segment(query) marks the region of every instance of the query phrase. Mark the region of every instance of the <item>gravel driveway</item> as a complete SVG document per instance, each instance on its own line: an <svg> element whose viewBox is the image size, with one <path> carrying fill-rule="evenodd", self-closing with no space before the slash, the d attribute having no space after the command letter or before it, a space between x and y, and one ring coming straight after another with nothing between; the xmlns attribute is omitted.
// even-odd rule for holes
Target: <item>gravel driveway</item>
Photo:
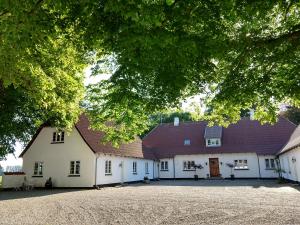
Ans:
<svg viewBox="0 0 300 225"><path fill-rule="evenodd" d="M158 224L276 224L300 224L300 191L299 186L291 185L278 185L275 181L241 180L232 181L226 180L211 180L189 181L183 180L181 181L161 181L148 184L136 184L123 187L110 187L99 190L36 190L28 192L22 192L4 191L0 192L0 224L118 224L127 224L134 225L149 224L153 225Z"/></svg>

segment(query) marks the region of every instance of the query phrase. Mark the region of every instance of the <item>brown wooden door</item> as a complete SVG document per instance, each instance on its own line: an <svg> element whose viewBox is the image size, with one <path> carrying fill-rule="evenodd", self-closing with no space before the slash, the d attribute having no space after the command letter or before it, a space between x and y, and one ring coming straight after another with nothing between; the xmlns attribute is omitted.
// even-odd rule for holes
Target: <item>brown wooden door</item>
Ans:
<svg viewBox="0 0 300 225"><path fill-rule="evenodd" d="M220 176L219 166L219 162L218 158L209 158L210 175L212 177L216 177Z"/></svg>

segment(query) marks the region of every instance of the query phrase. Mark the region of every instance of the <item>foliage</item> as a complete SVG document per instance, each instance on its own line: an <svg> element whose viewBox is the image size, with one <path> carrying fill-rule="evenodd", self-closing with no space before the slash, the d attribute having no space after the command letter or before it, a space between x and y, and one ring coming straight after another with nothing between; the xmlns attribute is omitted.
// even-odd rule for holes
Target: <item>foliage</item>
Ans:
<svg viewBox="0 0 300 225"><path fill-rule="evenodd" d="M170 108L175 108L186 97L197 95L205 96L203 102L212 106L212 113L205 118L212 122L225 126L240 119L240 111L252 108L256 109L255 117L262 122L275 122L278 102L286 101L296 106L300 105L299 79L300 29L299 1L289 0L278 1L194 0L189 1L169 0L140 0L136 1L120 0L84 0L80 1L28 0L15 1L3 0L0 6L0 80L1 100L3 95L10 92L20 106L17 111L11 110L0 120L7 124L12 117L11 132L0 131L1 148L0 155L12 150L12 142L18 138L25 140L39 124L48 120L56 126L70 128L80 114L79 103L83 96L83 77L82 70L87 63L93 63L93 75L102 71L103 64L111 64L111 78L89 87L83 104L92 122L92 127L105 131L108 139L116 143L132 140L136 134L142 133L147 127L148 115ZM8 107L7 102L1 108ZM23 134L18 134L18 127Z"/></svg>
<svg viewBox="0 0 300 225"><path fill-rule="evenodd" d="M144 137L146 135L153 129L158 125L162 123L173 123L175 117L178 117L180 122L186 122L193 121L197 121L197 116L190 112L185 112L181 110L169 110L162 112L158 112L149 116L149 118L146 124L147 125L147 129L141 134L141 137Z"/></svg>
<svg viewBox="0 0 300 225"><path fill-rule="evenodd" d="M58 127L64 127L70 129L76 121L80 112L79 102L82 100L84 91L82 71L88 58L84 54L83 50L77 40L78 34L74 29L74 24L68 23L64 18L68 10L63 3L54 3L54 1L41 1L26 0L16 1L2 0L0 6L0 108L1 112L0 119L0 158L4 156L8 153L14 151L14 145L16 141L27 142L38 126L47 121L51 124Z"/></svg>
<svg viewBox="0 0 300 225"><path fill-rule="evenodd" d="M300 124L300 109L296 107L288 107L287 110L282 112L281 115L295 124Z"/></svg>
<svg viewBox="0 0 300 225"><path fill-rule="evenodd" d="M87 100L92 101L91 115L95 122L94 127L102 128L104 120L116 120L122 132L113 132L108 135L115 140L133 137L133 133L140 133L145 127L147 115L168 108L176 107L182 99L198 94L203 95L205 105L212 105L212 112L204 118L224 126L240 120L240 112L251 108L255 108L255 117L263 123L276 121L278 103L286 101L299 106L299 93L300 16L299 12L300 5L299 1L235 1L231 0L221 1L159 1L133 1L112 0L100 1L96 11L92 7L87 34L88 40L102 40L95 43L93 49L99 49L97 57L105 62L105 54L114 57L116 64L110 80L91 87L90 91L99 97ZM100 110L93 109L97 102L100 95L102 100Z"/></svg>

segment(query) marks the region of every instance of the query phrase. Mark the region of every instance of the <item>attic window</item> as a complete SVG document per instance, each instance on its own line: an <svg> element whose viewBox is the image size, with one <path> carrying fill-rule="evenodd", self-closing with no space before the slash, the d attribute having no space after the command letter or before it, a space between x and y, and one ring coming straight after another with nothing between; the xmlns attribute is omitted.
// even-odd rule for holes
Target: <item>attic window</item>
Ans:
<svg viewBox="0 0 300 225"><path fill-rule="evenodd" d="M206 139L206 146L209 147L216 147L221 146L221 140L218 138L209 138L211 139Z"/></svg>
<svg viewBox="0 0 300 225"><path fill-rule="evenodd" d="M52 143L63 143L64 141L64 131L60 131L62 132L53 132L52 141Z"/></svg>
<svg viewBox="0 0 300 225"><path fill-rule="evenodd" d="M185 139L184 141L184 145L187 146L191 145L190 144L190 139Z"/></svg>

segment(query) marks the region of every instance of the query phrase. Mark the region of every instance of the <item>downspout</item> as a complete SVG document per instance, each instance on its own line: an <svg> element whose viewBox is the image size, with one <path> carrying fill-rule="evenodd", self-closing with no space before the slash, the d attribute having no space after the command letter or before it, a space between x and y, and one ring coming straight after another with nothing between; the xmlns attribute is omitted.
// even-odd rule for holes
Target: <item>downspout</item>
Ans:
<svg viewBox="0 0 300 225"><path fill-rule="evenodd" d="M96 155L95 169L95 189L97 186L97 161L98 157Z"/></svg>
<svg viewBox="0 0 300 225"><path fill-rule="evenodd" d="M154 167L155 163L154 165L154 159L153 161L153 181L155 178L155 172Z"/></svg>
<svg viewBox="0 0 300 225"><path fill-rule="evenodd" d="M260 163L259 156L257 155L258 165L259 173L259 177L261 180L261 176Z"/></svg>
<svg viewBox="0 0 300 225"><path fill-rule="evenodd" d="M176 179L175 172L175 160L173 156L173 168L174 180Z"/></svg>

